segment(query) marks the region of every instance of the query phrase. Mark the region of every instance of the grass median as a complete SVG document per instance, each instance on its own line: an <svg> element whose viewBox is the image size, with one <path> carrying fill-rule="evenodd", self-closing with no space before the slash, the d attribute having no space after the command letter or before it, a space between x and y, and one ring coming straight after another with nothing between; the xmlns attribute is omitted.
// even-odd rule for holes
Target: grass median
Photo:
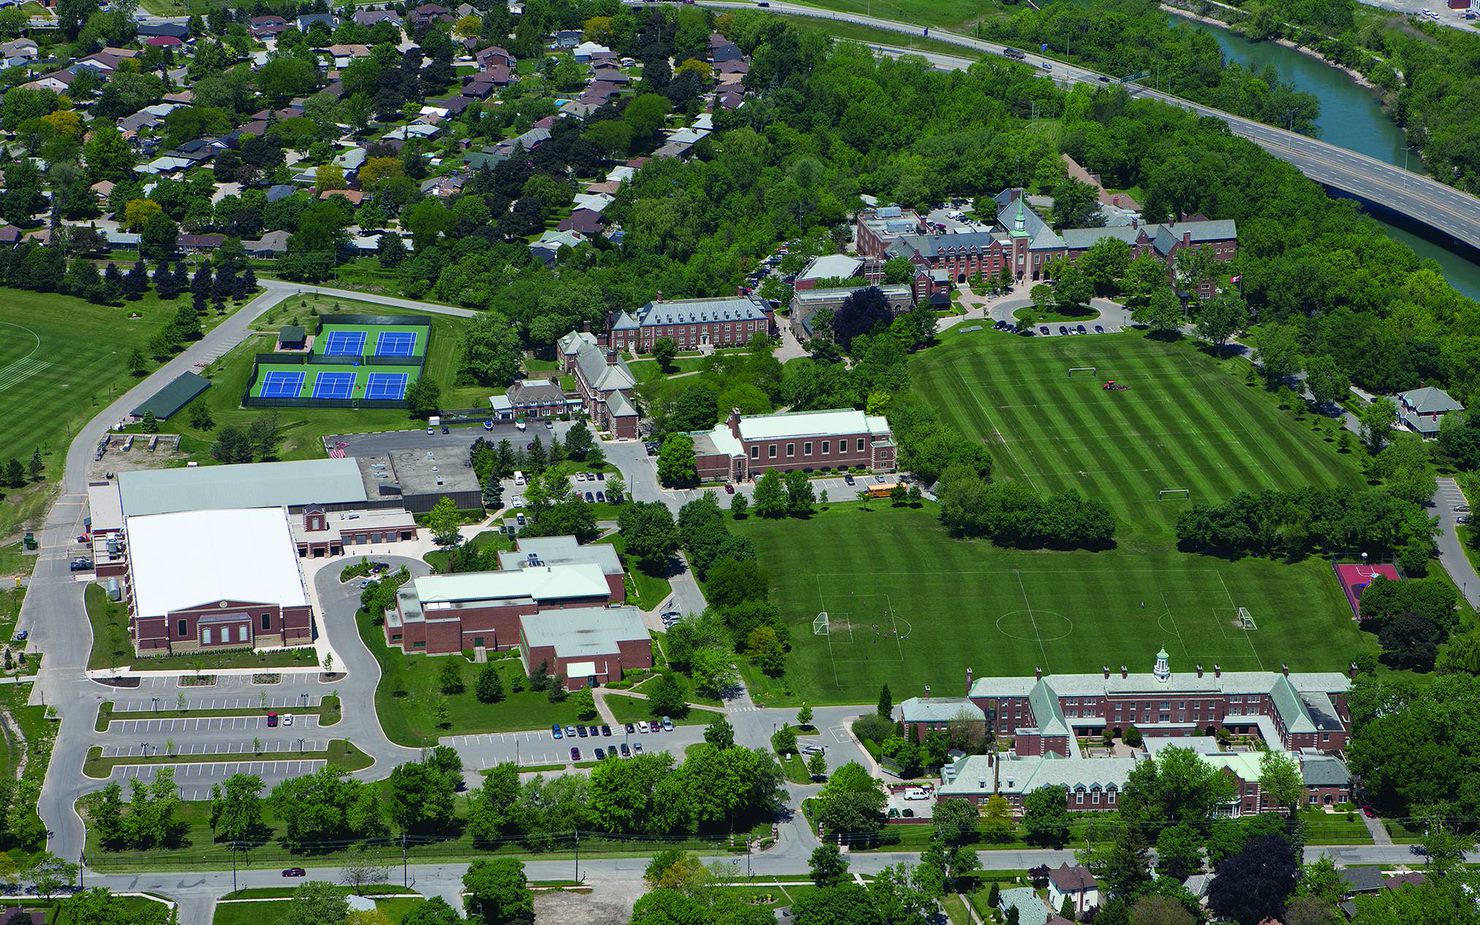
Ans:
<svg viewBox="0 0 1480 925"><path fill-rule="evenodd" d="M327 750L298 750L263 752L168 755L160 754L103 757L101 746L90 747L84 766L84 774L95 779L107 779L116 767L149 765L168 766L191 764L240 763L298 760L326 760L329 766L349 771L361 770L373 765L373 759L348 740L336 739L330 741Z"/></svg>

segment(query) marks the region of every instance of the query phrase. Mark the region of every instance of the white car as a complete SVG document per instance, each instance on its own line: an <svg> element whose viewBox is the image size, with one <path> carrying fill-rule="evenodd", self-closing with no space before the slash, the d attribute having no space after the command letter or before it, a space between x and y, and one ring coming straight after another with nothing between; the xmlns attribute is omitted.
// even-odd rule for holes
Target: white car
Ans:
<svg viewBox="0 0 1480 925"><path fill-rule="evenodd" d="M289 713L284 713L281 718L281 724L286 727L293 725L293 715Z"/></svg>
<svg viewBox="0 0 1480 925"><path fill-rule="evenodd" d="M522 421L517 421L515 424L516 429L522 432L527 430L527 426L526 422Z"/></svg>
<svg viewBox="0 0 1480 925"><path fill-rule="evenodd" d="M644 734L649 732L649 723L645 720L638 722L638 729L639 733L644 733Z"/></svg>

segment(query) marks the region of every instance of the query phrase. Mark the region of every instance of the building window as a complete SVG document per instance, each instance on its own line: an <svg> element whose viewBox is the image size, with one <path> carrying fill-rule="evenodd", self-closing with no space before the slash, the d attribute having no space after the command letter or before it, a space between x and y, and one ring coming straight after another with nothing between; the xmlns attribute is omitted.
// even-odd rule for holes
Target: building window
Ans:
<svg viewBox="0 0 1480 925"><path fill-rule="evenodd" d="M188 621L183 619L178 621L177 628L179 637L184 637L188 635Z"/></svg>
<svg viewBox="0 0 1480 925"><path fill-rule="evenodd" d="M807 440L803 445L804 456L811 456L813 452L813 442Z"/></svg>
<svg viewBox="0 0 1480 925"><path fill-rule="evenodd" d="M242 642L246 642L248 638L248 626L244 624L239 627L238 634L238 641Z"/></svg>
<svg viewBox="0 0 1480 925"><path fill-rule="evenodd" d="M769 446L768 458L775 459L777 455L777 447L774 443Z"/></svg>
<svg viewBox="0 0 1480 925"><path fill-rule="evenodd" d="M759 446L752 446L750 449L750 459L759 459Z"/></svg>
<svg viewBox="0 0 1480 925"><path fill-rule="evenodd" d="M857 438L857 446L856 448L858 452L863 452L865 449L865 442L864 438Z"/></svg>
<svg viewBox="0 0 1480 925"><path fill-rule="evenodd" d="M261 627L264 632L270 630L270 613L263 613L261 616Z"/></svg>
<svg viewBox="0 0 1480 925"><path fill-rule="evenodd" d="M794 457L795 453L795 443L787 443L786 448L785 455L789 458Z"/></svg>
<svg viewBox="0 0 1480 925"><path fill-rule="evenodd" d="M413 649L425 649L426 645L425 641L417 641L413 643Z"/></svg>
<svg viewBox="0 0 1480 925"><path fill-rule="evenodd" d="M212 633L210 628L202 628L202 643L208 645L212 643Z"/></svg>
<svg viewBox="0 0 1480 925"><path fill-rule="evenodd" d="M830 441L824 440L821 444L821 455L828 455L830 452Z"/></svg>
<svg viewBox="0 0 1480 925"><path fill-rule="evenodd" d="M1116 791L1112 786L1107 792L1107 804L1114 805L1116 801Z"/></svg>
<svg viewBox="0 0 1480 925"><path fill-rule="evenodd" d="M1085 793L1081 788L1075 792L1075 799L1076 805L1083 805L1085 801Z"/></svg>

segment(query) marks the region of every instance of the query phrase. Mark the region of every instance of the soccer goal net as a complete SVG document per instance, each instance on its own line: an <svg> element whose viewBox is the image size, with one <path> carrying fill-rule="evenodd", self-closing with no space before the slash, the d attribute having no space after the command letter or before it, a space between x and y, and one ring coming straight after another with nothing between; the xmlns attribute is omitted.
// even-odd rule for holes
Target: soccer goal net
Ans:
<svg viewBox="0 0 1480 925"><path fill-rule="evenodd" d="M1070 367L1068 370L1069 377L1073 377L1077 373L1088 373L1092 375L1096 374L1096 367L1092 366L1079 366L1077 367Z"/></svg>
<svg viewBox="0 0 1480 925"><path fill-rule="evenodd" d="M824 611L814 618L813 625L814 635L823 636L829 635L829 631L830 625L828 612Z"/></svg>
<svg viewBox="0 0 1480 925"><path fill-rule="evenodd" d="M1190 489L1184 488L1166 488L1158 491L1158 500L1164 500L1168 498L1190 498Z"/></svg>
<svg viewBox="0 0 1480 925"><path fill-rule="evenodd" d="M1241 627L1245 629L1257 629L1257 625L1248 610L1244 607L1240 606L1237 611Z"/></svg>

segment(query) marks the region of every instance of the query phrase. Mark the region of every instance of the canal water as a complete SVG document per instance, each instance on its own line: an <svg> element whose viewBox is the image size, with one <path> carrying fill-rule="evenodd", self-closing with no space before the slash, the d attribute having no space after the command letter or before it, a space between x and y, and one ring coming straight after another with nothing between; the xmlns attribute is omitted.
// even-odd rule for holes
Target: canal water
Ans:
<svg viewBox="0 0 1480 925"><path fill-rule="evenodd" d="M1272 66L1283 81L1314 95L1321 105L1316 134L1323 140L1401 167L1405 162L1405 138L1403 132L1384 112L1375 95L1352 80L1345 72L1316 58L1273 42L1253 42L1231 30L1173 14L1172 22L1210 33L1220 45L1225 59L1257 71ZM1480 300L1480 265L1435 243L1389 223L1381 222L1390 237L1412 247L1421 257L1436 261L1452 286L1472 299ZM1408 168L1423 171L1416 154L1409 154Z"/></svg>

